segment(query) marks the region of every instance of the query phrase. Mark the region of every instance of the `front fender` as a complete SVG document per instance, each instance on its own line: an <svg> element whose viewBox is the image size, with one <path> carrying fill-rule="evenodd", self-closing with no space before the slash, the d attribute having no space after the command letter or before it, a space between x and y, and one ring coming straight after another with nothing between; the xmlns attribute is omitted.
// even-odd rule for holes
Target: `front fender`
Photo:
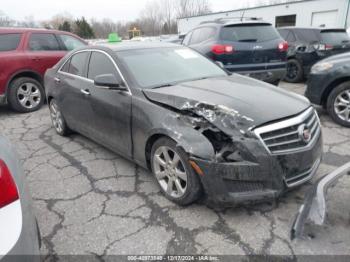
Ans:
<svg viewBox="0 0 350 262"><path fill-rule="evenodd" d="M193 156L198 157L202 159L213 160L215 157L215 152L213 146L209 140L200 132L196 130L189 124L184 121L185 116L181 115L178 115L174 113L167 116L162 123L162 127L153 129L148 133L148 137L151 137L155 135L162 135L167 136L175 141L176 141L177 145L183 148L185 152Z"/></svg>

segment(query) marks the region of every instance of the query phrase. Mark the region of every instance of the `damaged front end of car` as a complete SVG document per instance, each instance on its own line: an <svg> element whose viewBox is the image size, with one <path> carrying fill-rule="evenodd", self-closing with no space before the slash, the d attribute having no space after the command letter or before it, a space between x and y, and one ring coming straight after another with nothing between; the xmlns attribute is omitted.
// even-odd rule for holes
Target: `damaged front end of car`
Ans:
<svg viewBox="0 0 350 262"><path fill-rule="evenodd" d="M318 167L322 151L322 135L318 133L309 149L292 154L276 155L271 154L255 131L257 123L252 117L240 112L225 105L216 105L202 101L200 102L186 98L164 94L148 89L145 94L149 100L174 112L181 125L185 124L198 132L198 136L205 137L213 147L210 159L207 152L202 154L192 148L183 146L184 141L177 144L184 147L185 151L189 154L190 164L198 175L208 198L208 204L231 206L241 203L273 201L289 188L286 182L286 177L291 177L307 172L307 180L313 176ZM185 144L192 144L187 138ZM175 129L175 121L171 120L173 126ZM305 111L313 111L312 107ZM186 137L186 134L182 133L182 137ZM166 125L169 126L169 120Z"/></svg>
<svg viewBox="0 0 350 262"><path fill-rule="evenodd" d="M329 174L319 179L306 194L305 199L303 204L300 208L298 213L294 221L291 231L291 239L302 238L304 237L304 233L305 225L313 225L320 226L324 224L326 219L327 213L326 198L328 189L336 184L340 178L347 174L350 174L350 162L338 168Z"/></svg>

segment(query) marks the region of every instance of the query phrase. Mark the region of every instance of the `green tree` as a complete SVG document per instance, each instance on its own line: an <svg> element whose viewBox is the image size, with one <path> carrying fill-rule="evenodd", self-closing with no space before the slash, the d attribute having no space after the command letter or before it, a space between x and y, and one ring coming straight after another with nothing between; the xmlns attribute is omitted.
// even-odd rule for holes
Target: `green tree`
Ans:
<svg viewBox="0 0 350 262"><path fill-rule="evenodd" d="M83 38L88 39L94 38L95 36L94 32L92 28L89 23L88 23L84 17L80 18L82 19L77 19L75 22L75 27L76 25L75 32L76 34Z"/></svg>
<svg viewBox="0 0 350 262"><path fill-rule="evenodd" d="M62 31L71 32L72 32L70 23L69 22L65 20L62 24L59 25L58 29Z"/></svg>

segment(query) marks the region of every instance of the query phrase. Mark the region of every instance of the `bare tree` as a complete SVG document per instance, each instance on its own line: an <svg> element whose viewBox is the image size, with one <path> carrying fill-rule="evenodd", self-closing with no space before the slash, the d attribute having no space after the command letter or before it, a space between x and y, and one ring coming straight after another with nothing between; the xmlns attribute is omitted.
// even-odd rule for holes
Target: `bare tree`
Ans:
<svg viewBox="0 0 350 262"><path fill-rule="evenodd" d="M17 26L31 28L38 27L38 23L35 20L33 16L28 16L24 17L23 21L17 21Z"/></svg>
<svg viewBox="0 0 350 262"><path fill-rule="evenodd" d="M141 11L140 16L140 20L142 21L141 25L141 29L145 34L153 36L158 35L160 34L161 30L161 25L162 15L160 11L160 5L158 1L154 0L150 2L147 2L143 10Z"/></svg>
<svg viewBox="0 0 350 262"><path fill-rule="evenodd" d="M110 33L116 33L120 34L122 30L122 23L120 22L116 23L110 19L103 19L102 21L98 21L92 18L90 23L95 33L96 38L107 38Z"/></svg>
<svg viewBox="0 0 350 262"><path fill-rule="evenodd" d="M207 0L177 0L176 7L176 13L177 18L192 16L207 14L212 12L210 2Z"/></svg>
<svg viewBox="0 0 350 262"><path fill-rule="evenodd" d="M60 13L54 16L49 20L45 21L42 21L41 24L43 27L55 29L59 29L60 25L61 25L66 21L70 23L72 26L74 23L74 18L71 14L67 12L62 12L64 13Z"/></svg>
<svg viewBox="0 0 350 262"><path fill-rule="evenodd" d="M160 3L160 10L162 21L161 21L163 25L162 32L162 33L167 34L175 33L174 32L174 28L176 24L175 15L175 8L174 1L172 0L161 0Z"/></svg>
<svg viewBox="0 0 350 262"><path fill-rule="evenodd" d="M5 12L0 11L0 27L7 27L14 26L15 22L14 20L13 20L4 13Z"/></svg>

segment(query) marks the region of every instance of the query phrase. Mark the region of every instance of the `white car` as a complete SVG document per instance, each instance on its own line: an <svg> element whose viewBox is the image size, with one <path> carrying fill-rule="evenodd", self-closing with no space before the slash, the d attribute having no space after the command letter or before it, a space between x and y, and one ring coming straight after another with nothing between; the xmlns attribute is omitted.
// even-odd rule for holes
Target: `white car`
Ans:
<svg viewBox="0 0 350 262"><path fill-rule="evenodd" d="M0 261L40 261L40 255L39 250L40 242L39 231L35 217L33 213L30 194L29 194L23 170L16 152L8 140L0 136Z"/></svg>

